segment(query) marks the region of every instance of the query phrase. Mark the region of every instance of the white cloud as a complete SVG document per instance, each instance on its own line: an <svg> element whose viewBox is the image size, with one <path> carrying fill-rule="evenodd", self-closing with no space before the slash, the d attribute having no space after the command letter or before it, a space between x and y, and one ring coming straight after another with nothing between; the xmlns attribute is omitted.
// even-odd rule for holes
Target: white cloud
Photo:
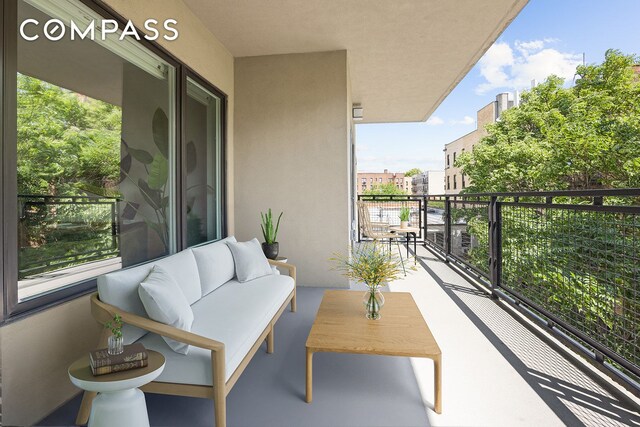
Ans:
<svg viewBox="0 0 640 427"><path fill-rule="evenodd" d="M475 124L475 120L473 117L466 115L468 116L464 116L461 120L451 120L450 119L449 124L454 125L463 125L467 126Z"/></svg>
<svg viewBox="0 0 640 427"><path fill-rule="evenodd" d="M581 64L581 54L570 53L547 47L548 44L556 42L556 39L546 38L541 40L523 41L514 42L515 51L507 42L496 42L485 54L479 62L480 72L485 81L477 86L475 90L477 94L483 94L489 91L499 89L509 89L507 90L529 88L532 80L544 81L549 75L554 74L568 80L572 79L575 74L576 65Z"/></svg>
<svg viewBox="0 0 640 427"><path fill-rule="evenodd" d="M426 122L427 125L433 126L442 125L444 124L444 120L442 118L435 116L431 116Z"/></svg>

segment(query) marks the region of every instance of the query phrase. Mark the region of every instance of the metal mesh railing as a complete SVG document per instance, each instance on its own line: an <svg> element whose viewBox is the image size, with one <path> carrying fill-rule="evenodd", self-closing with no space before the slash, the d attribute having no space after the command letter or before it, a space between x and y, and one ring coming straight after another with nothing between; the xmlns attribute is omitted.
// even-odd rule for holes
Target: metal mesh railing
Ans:
<svg viewBox="0 0 640 427"><path fill-rule="evenodd" d="M396 226L400 226L400 210L404 207L409 208L410 213L409 224L411 226L423 229L423 198L410 196L375 196L377 195L366 196L362 195L358 197L359 203L364 204L369 215L369 221L376 223L381 223L386 224L391 227ZM360 225L357 230L359 230L358 240L362 240L363 237Z"/></svg>
<svg viewBox="0 0 640 427"><path fill-rule="evenodd" d="M552 330L567 338L626 381L639 381L640 373L640 189L545 192L407 196L372 200L371 215L386 220L393 220L393 209L405 203L417 203L421 211L423 243L472 272L477 279L489 285L494 293L534 314L534 318L543 319Z"/></svg>
<svg viewBox="0 0 640 427"><path fill-rule="evenodd" d="M19 195L18 199L19 215L18 233L19 245L19 279L21 280L28 277L80 264L119 256L119 245L117 215L117 199L73 196L68 197L58 196Z"/></svg>
<svg viewBox="0 0 640 427"><path fill-rule="evenodd" d="M635 366L640 365L640 249L640 209L636 212L632 209L589 205L550 205L543 207L517 203L506 203L501 206L502 220L502 287L545 313L583 340L609 349Z"/></svg>

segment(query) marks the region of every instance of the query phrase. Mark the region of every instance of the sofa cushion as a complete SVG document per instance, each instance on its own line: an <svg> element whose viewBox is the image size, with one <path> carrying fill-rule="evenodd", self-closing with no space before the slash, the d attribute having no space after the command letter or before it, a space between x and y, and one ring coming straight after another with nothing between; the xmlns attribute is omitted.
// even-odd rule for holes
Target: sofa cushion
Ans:
<svg viewBox="0 0 640 427"><path fill-rule="evenodd" d="M153 262L153 264L161 267L174 278L185 296L189 304L192 304L200 299L202 295L199 272L194 255L191 249L187 249L168 257Z"/></svg>
<svg viewBox="0 0 640 427"><path fill-rule="evenodd" d="M226 242L236 242L235 237L231 236L222 240L192 248L192 249L198 268L201 284L202 296L206 295L213 291L231 279L235 276L235 266L231 252Z"/></svg>
<svg viewBox="0 0 640 427"><path fill-rule="evenodd" d="M261 334L267 327L277 312L294 289L294 279L284 275L269 275L243 284L233 279L192 305L194 320L191 332L225 343L226 381L230 378ZM181 355L171 351L162 338L155 334L149 333L139 341L146 347L163 353L166 359L165 368L156 381L185 384L212 385L211 351L192 346L188 355Z"/></svg>
<svg viewBox="0 0 640 427"><path fill-rule="evenodd" d="M145 309L139 297L138 292L139 284L147 277L153 266L152 264L145 264L120 270L99 276L97 280L97 286L100 300L123 310L143 317L147 317ZM130 325L124 324L122 330L124 344L130 344L144 336L147 332L144 330Z"/></svg>
<svg viewBox="0 0 640 427"><path fill-rule="evenodd" d="M141 300L149 317L154 320L190 332L194 317L193 312L185 296L173 277L162 268L155 265L147 277L140 284L138 291ZM166 337L163 338L172 350L181 354L188 354L189 349L189 345Z"/></svg>
<svg viewBox="0 0 640 427"><path fill-rule="evenodd" d="M126 311L140 316L147 317L145 309L138 295L138 286L149 274L154 265L158 265L175 278L190 305L201 297L200 279L194 256L189 249L174 255L144 264L112 272L98 277L97 283L100 300ZM125 344L130 344L144 336L147 332L142 329L128 325L124 325L122 331Z"/></svg>
<svg viewBox="0 0 640 427"><path fill-rule="evenodd" d="M263 252L260 244L256 238L246 242L226 242L232 254L235 265L236 278L240 282L246 282L268 275L272 275L273 273L266 257Z"/></svg>

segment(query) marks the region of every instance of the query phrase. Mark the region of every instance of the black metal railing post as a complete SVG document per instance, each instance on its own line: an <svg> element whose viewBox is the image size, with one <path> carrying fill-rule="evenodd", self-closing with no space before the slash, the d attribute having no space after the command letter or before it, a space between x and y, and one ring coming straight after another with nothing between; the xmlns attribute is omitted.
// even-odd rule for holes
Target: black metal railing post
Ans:
<svg viewBox="0 0 640 427"><path fill-rule="evenodd" d="M489 229L489 260L490 281L493 295L496 296L495 290L500 287L501 283L502 248L501 241L501 213L500 204L496 196L492 196L488 207Z"/></svg>
<svg viewBox="0 0 640 427"><path fill-rule="evenodd" d="M445 196L445 224L444 234L445 252L448 257L451 253L451 201L449 196Z"/></svg>
<svg viewBox="0 0 640 427"><path fill-rule="evenodd" d="M423 229L421 230L423 234L422 236L423 242L423 246L427 247L426 246L427 233L428 221L428 197L425 195L422 196L423 202Z"/></svg>

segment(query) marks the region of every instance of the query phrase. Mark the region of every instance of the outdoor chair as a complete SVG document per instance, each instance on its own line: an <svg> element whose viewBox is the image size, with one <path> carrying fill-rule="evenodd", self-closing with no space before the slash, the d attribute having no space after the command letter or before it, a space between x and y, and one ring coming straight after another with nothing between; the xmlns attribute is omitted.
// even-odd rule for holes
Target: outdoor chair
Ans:
<svg viewBox="0 0 640 427"><path fill-rule="evenodd" d="M379 242L383 243L388 240L389 246L389 250L391 250L393 241L397 246L403 268L403 272L406 274L402 252L398 240L401 237L396 233L389 231L389 224L384 222L372 222L370 216L369 210L365 202L360 201L358 204L358 212L360 220L361 237L370 238L375 242Z"/></svg>

